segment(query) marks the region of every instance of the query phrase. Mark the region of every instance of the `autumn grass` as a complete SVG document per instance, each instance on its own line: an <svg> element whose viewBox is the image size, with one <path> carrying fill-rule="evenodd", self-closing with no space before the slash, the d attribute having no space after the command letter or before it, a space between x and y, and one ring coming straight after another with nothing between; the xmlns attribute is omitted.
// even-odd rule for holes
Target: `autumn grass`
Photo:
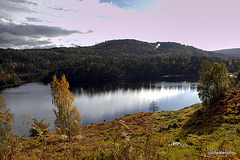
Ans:
<svg viewBox="0 0 240 160"><path fill-rule="evenodd" d="M70 140L61 138L61 135L54 133L35 138L22 138L14 135L2 143L1 152L1 159L79 159L140 159L193 159L240 159L240 116L239 111L240 97L239 90L235 90L227 93L223 99L213 106L208 106L204 107L200 104L196 104L192 106L176 111L164 111L153 113L141 113L129 114L112 121L105 122L86 126L83 126L82 133L82 138L74 137ZM218 152L222 151L225 152L230 151L235 154L208 154L214 151Z"/></svg>

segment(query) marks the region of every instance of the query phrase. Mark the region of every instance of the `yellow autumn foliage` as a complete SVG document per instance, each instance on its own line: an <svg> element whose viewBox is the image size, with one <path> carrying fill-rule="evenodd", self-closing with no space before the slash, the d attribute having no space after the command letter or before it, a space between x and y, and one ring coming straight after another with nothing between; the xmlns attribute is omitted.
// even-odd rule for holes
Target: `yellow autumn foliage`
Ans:
<svg viewBox="0 0 240 160"><path fill-rule="evenodd" d="M60 82L57 78L56 76L57 75L53 76L52 86L51 91L52 89L53 103L54 105L57 109L54 108L54 112L56 116L55 125L61 133L62 134L70 136L68 137L79 135L81 134L81 126L82 128L81 121L81 117L76 106L74 106L75 97L72 95L69 89L69 84L66 79L65 75L62 76Z"/></svg>

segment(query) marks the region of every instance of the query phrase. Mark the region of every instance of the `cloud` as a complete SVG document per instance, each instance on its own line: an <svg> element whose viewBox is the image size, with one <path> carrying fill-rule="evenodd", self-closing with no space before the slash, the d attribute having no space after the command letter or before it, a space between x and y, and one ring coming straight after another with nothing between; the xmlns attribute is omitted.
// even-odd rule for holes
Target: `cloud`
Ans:
<svg viewBox="0 0 240 160"><path fill-rule="evenodd" d="M47 39L43 40L38 39L24 36L15 36L8 33L2 33L0 37L0 48L16 48L20 49L31 48L41 48L45 46L52 45L53 45L51 41Z"/></svg>
<svg viewBox="0 0 240 160"><path fill-rule="evenodd" d="M76 30L69 30L63 29L59 27L55 27L39 25L23 24L5 23L0 23L0 32L3 33L8 33L12 35L21 36L29 36L38 38L41 37L50 37L65 36L77 33L79 34L83 34L84 33Z"/></svg>
<svg viewBox="0 0 240 160"><path fill-rule="evenodd" d="M148 7L152 5L155 1L158 1L156 0L147 0L149 1L143 0L101 0L98 2L103 3L108 3L114 6L118 6L119 8L126 9L130 9L130 8L134 9L138 11L143 11L147 9L148 9Z"/></svg>
<svg viewBox="0 0 240 160"><path fill-rule="evenodd" d="M51 6L53 7L48 7L51 9L60 11L64 11L69 12L69 11L74 12L78 12L76 10L68 9L64 7L60 6Z"/></svg>
<svg viewBox="0 0 240 160"><path fill-rule="evenodd" d="M38 6L37 5L33 5L25 2L26 1L12 0L0 0L0 17L7 19L18 21L25 21L27 16L28 18L30 14L31 16L32 17L36 17L37 11Z"/></svg>
<svg viewBox="0 0 240 160"><path fill-rule="evenodd" d="M11 2L21 4L35 5L39 5L37 3L31 2L24 0L8 0Z"/></svg>
<svg viewBox="0 0 240 160"><path fill-rule="evenodd" d="M30 22L43 22L40 18L28 17L26 17L26 20Z"/></svg>
<svg viewBox="0 0 240 160"><path fill-rule="evenodd" d="M47 43L50 41L58 46L63 45L68 46L72 45L66 40L73 38L80 40L80 42L76 42L77 45L90 45L112 39L136 39L149 42L164 41L173 41L195 46L199 48L210 50L215 50L219 48L235 47L239 47L240 27L240 23L237 19L240 12L239 8L240 0L210 0L180 0L111 0L68 0L66 4L66 0L0 0L0 17L10 20L16 26L1 24L1 27L5 29L5 34L21 37L27 37L24 41L29 37L33 38L40 37L42 43ZM2 43L6 44L9 40L1 34L3 30L0 33Z"/></svg>
<svg viewBox="0 0 240 160"><path fill-rule="evenodd" d="M0 47L4 48L9 47L21 48L28 47L33 48L36 46L38 46L53 45L51 39L57 37L64 37L76 34L86 34L91 33L94 31L90 30L86 32L82 32L77 30L69 30L58 27L46 26L40 25L24 24L20 24L1 18L0 21Z"/></svg>
<svg viewBox="0 0 240 160"><path fill-rule="evenodd" d="M103 16L97 15L93 15L100 18L111 19L110 17Z"/></svg>

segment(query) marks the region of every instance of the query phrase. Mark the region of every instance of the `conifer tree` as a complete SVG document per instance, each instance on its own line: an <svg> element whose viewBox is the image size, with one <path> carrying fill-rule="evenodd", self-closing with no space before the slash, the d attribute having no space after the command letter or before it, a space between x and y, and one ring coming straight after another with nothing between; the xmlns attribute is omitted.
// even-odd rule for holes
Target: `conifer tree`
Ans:
<svg viewBox="0 0 240 160"><path fill-rule="evenodd" d="M69 84L66 79L65 75L62 76L60 82L57 78L56 76L57 75L53 76L52 86L51 91L52 89L53 103L54 105L57 109L54 108L54 112L56 116L55 125L59 128L61 133L69 136L69 139L71 136L80 135L81 133L81 117L78 111L76 106L72 106L74 105L75 98L71 93L69 89Z"/></svg>

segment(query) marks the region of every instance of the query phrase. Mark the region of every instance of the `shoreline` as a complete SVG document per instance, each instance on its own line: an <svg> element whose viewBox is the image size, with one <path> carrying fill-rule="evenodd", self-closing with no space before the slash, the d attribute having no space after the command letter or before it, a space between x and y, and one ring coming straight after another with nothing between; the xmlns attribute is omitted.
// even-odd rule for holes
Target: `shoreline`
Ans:
<svg viewBox="0 0 240 160"><path fill-rule="evenodd" d="M101 82L111 82L125 80L131 81L152 80L159 80L163 81L167 79L178 78L197 78L198 80L198 75L165 75L163 76L151 78L140 78L142 77L136 78L127 77L111 78L95 79L89 80L85 80L73 81L69 80L70 83L76 84L80 82L88 83ZM28 80L21 80L23 81L19 84L9 84L2 86L0 86L0 90L8 88L11 88L18 87L26 83L37 82L52 83L44 80L43 80L44 78L35 78ZM21 76L19 75L20 78L30 78L32 77L28 75L34 75L36 76L40 74L38 73L33 73L29 74L21 74Z"/></svg>

